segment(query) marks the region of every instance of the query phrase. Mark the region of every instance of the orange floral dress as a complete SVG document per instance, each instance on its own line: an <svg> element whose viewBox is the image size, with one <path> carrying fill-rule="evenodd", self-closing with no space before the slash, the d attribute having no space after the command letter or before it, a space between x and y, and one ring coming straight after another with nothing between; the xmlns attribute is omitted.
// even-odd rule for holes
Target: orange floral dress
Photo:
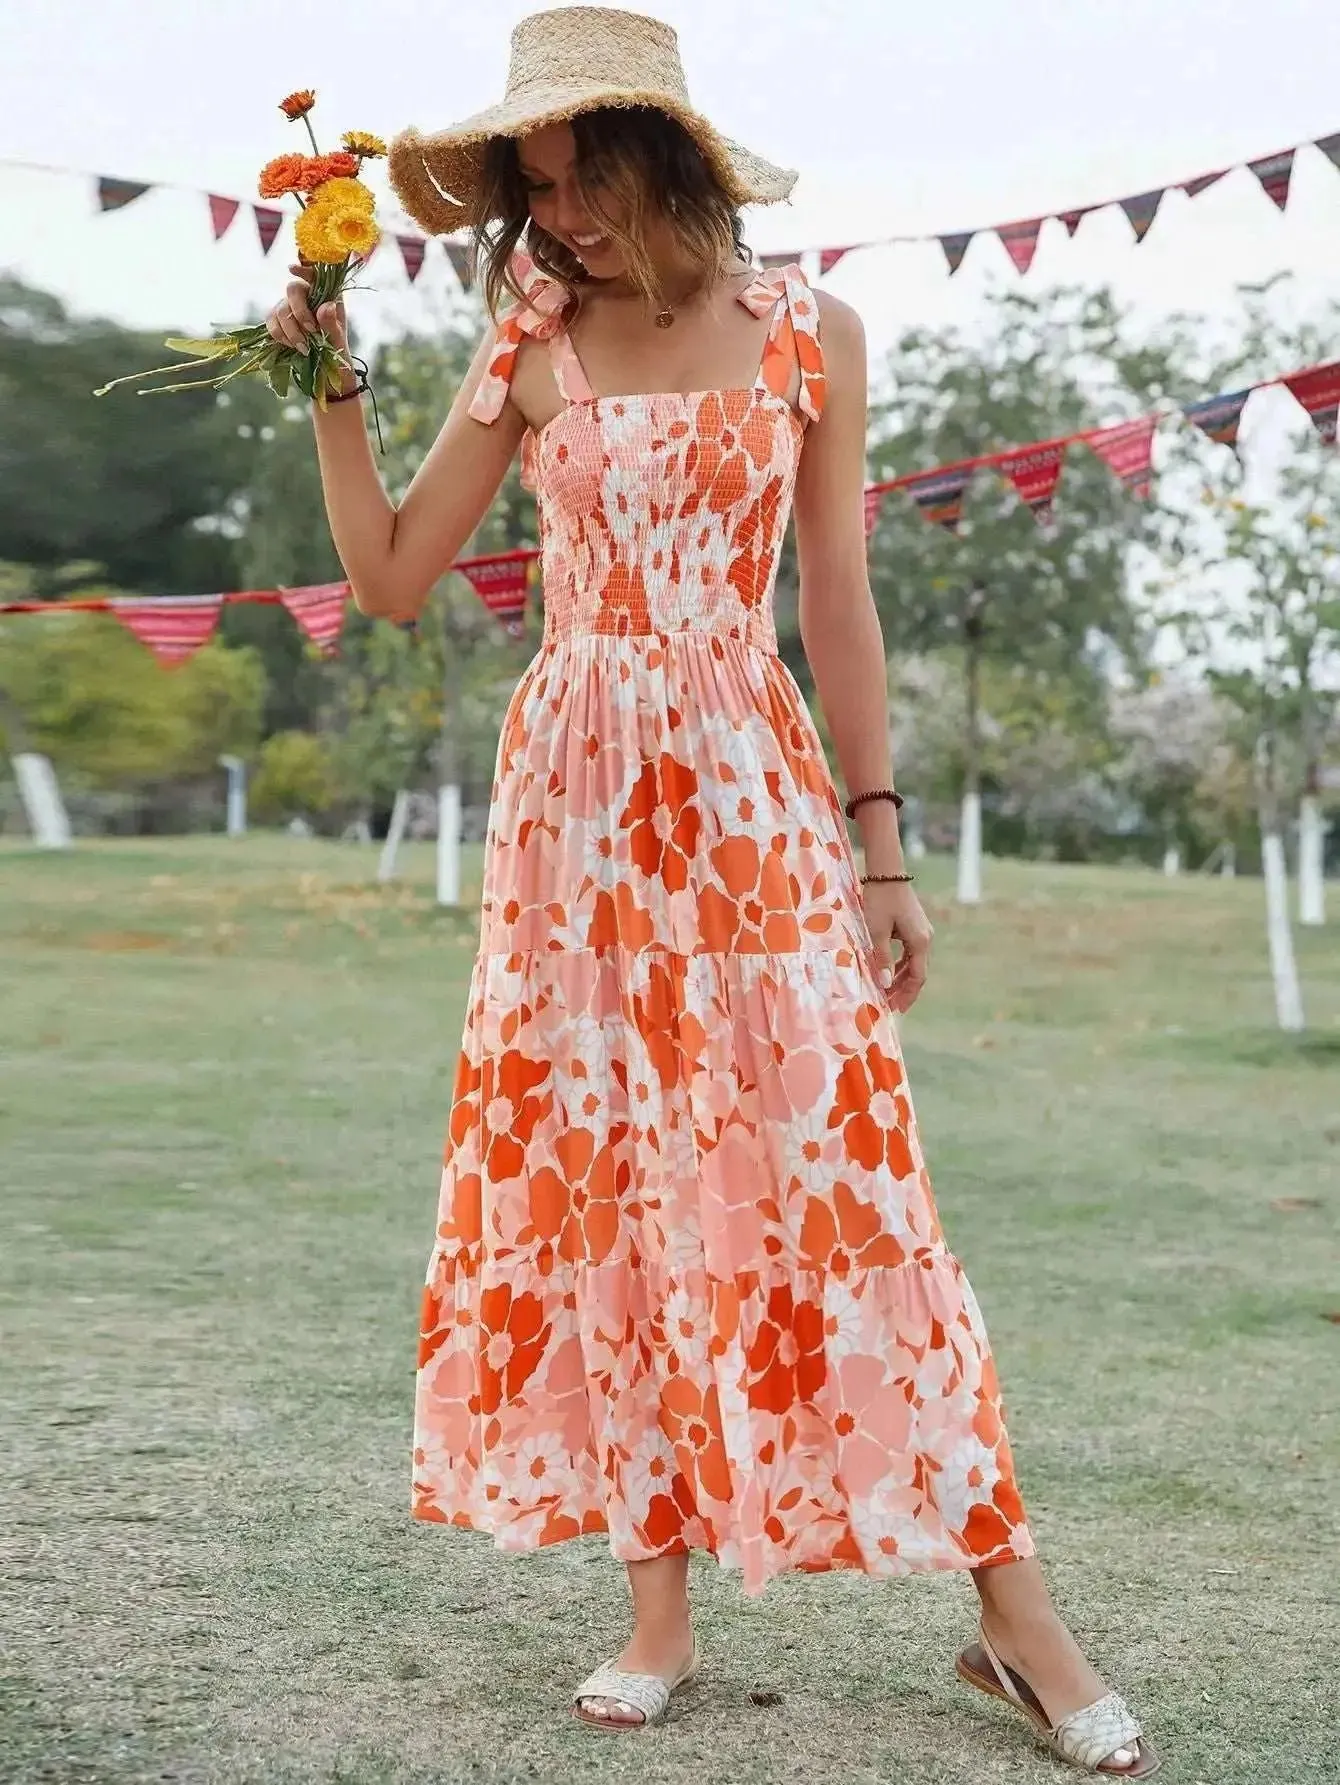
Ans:
<svg viewBox="0 0 1340 1785"><path fill-rule="evenodd" d="M563 292L522 261L528 300L500 322L497 349L470 413L496 420L524 338L547 340L565 408L527 444L543 544L545 637L510 701L500 740L487 844L481 932L449 1122L437 1232L423 1297L415 1412L415 1517L489 1532L502 1549L527 1550L598 1531L624 1561L701 1548L739 1570L750 1594L783 1571L852 1567L880 1575L1008 1562L1032 1554L984 1327L972 1290L941 1232L920 1147L893 1014L881 990L840 802L801 692L777 654L771 596L804 437L822 416L825 386L816 301L795 266L757 277L740 300L772 324L755 386L687 394L595 396L563 327Z"/></svg>

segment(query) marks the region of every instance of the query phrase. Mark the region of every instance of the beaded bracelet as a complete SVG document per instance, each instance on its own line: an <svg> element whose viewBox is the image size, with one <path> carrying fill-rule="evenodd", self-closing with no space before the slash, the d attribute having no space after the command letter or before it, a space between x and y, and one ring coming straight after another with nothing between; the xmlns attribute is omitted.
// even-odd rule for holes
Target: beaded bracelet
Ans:
<svg viewBox="0 0 1340 1785"><path fill-rule="evenodd" d="M913 882L915 877L912 873L904 872L893 874L864 874L860 876L860 884L880 884L884 883L909 884Z"/></svg>
<svg viewBox="0 0 1340 1785"><path fill-rule="evenodd" d="M893 787L871 790L852 796L847 802L845 808L846 816L853 820L857 808L865 802L877 800L891 801L896 809L901 809L904 803L902 796Z"/></svg>

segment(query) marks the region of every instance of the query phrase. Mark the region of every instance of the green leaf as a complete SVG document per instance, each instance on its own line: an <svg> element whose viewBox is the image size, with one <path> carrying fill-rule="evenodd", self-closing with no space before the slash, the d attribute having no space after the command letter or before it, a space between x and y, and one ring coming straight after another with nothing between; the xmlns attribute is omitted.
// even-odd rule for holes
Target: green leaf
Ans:
<svg viewBox="0 0 1340 1785"><path fill-rule="evenodd" d="M164 344L173 351L189 355L195 358L232 357L239 350L239 341L233 334L205 338L194 338L174 337L166 339Z"/></svg>

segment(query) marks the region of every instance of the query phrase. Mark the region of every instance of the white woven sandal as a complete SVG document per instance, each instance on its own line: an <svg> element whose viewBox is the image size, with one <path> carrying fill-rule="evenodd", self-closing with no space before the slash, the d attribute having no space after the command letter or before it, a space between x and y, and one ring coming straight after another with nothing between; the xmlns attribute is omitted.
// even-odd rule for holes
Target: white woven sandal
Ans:
<svg viewBox="0 0 1340 1785"><path fill-rule="evenodd" d="M1010 1703L1028 1717L1055 1753L1069 1762L1091 1772L1124 1779L1147 1779L1160 1769L1161 1760L1144 1737L1140 1725L1119 1693L1112 1691L1051 1726L1040 1701L1023 1677L1004 1663L979 1628L977 1644L964 1649L955 1660L959 1678L979 1690Z"/></svg>
<svg viewBox="0 0 1340 1785"><path fill-rule="evenodd" d="M627 1672L617 1668L612 1659L603 1663L574 1691L572 1698L573 1714L589 1726L618 1731L643 1728L662 1720L672 1694L692 1681L700 1670L701 1662L696 1642L688 1666L674 1679L668 1681L657 1675ZM623 1714L619 1717L594 1715L583 1710L583 1702L590 1699L611 1700ZM633 1719L633 1712L641 1712L641 1721Z"/></svg>

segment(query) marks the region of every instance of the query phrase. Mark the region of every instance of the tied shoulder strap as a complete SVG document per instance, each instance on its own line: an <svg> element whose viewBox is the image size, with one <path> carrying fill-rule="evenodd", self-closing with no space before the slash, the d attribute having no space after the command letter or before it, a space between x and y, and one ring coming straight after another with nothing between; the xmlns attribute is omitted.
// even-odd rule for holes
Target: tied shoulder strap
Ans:
<svg viewBox="0 0 1340 1785"><path fill-rule="evenodd" d="M525 294L525 300L503 311L496 320L496 337L493 353L467 411L471 418L489 425L498 420L508 396L519 350L526 336L556 344L559 338L566 339L563 322L567 298L562 286L538 270L529 256L518 250L511 263L515 279Z"/></svg>
<svg viewBox="0 0 1340 1785"><path fill-rule="evenodd" d="M766 314L763 304L774 307L774 319L766 343L758 380L758 385L784 398L789 394L794 367L800 370L798 408L811 422L821 419L827 385L820 334L817 299L799 265L789 265L764 274L742 297L755 314Z"/></svg>

